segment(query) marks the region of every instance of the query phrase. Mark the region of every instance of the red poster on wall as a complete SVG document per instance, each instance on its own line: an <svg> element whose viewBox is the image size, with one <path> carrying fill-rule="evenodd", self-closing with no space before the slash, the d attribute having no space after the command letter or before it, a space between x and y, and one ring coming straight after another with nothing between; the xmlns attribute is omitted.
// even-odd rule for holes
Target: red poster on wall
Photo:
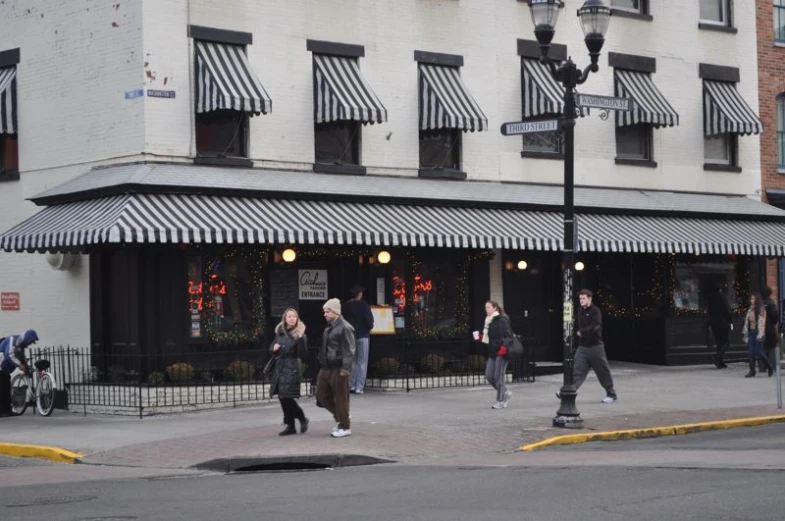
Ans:
<svg viewBox="0 0 785 521"><path fill-rule="evenodd" d="M0 295L0 310L5 311L19 311L20 307L20 294L17 292L2 292Z"/></svg>

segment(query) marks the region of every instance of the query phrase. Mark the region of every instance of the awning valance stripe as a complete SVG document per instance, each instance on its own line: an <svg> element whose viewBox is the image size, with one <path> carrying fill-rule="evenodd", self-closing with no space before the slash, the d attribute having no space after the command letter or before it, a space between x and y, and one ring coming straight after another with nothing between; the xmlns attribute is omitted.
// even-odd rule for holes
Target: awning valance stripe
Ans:
<svg viewBox="0 0 785 521"><path fill-rule="evenodd" d="M357 59L339 56L314 54L315 123L322 123L352 120L364 123L381 123L387 121L387 111L369 84L365 79L360 70Z"/></svg>
<svg viewBox="0 0 785 521"><path fill-rule="evenodd" d="M663 126L675 126L679 124L679 115L655 85L650 74L646 73L616 69L615 74L615 96L620 97L631 98L631 111L616 111L616 126L622 126L645 123L658 127Z"/></svg>
<svg viewBox="0 0 785 521"><path fill-rule="evenodd" d="M507 209L379 204L344 202L281 200L182 194L132 194L50 206L0 236L0 249L7 251L71 251L104 244L178 243L297 244L388 246L559 251L562 246L562 217L559 213ZM578 216L579 251L653 253L704 253L785 256L785 222L722 220L701 218L592 214Z"/></svg>
<svg viewBox="0 0 785 521"><path fill-rule="evenodd" d="M563 110L564 88L556 82L550 73L548 66L538 60L523 58L522 62L523 80L523 117L528 118L542 116L550 116L561 117ZM588 114L588 109L579 109L578 114L582 118Z"/></svg>
<svg viewBox="0 0 785 521"><path fill-rule="evenodd" d="M736 88L734 83L704 80L704 132L706 136L711 136L724 133L733 133L745 135L752 134L759 134L763 132L763 124L755 112L746 102Z"/></svg>
<svg viewBox="0 0 785 521"><path fill-rule="evenodd" d="M0 68L0 134L13 134L17 132L16 99L17 95L16 86L16 66Z"/></svg>
<svg viewBox="0 0 785 521"><path fill-rule="evenodd" d="M242 111L253 115L266 114L272 112L272 102L246 57L243 47L235 45L196 41L196 109L199 114L224 109Z"/></svg>
<svg viewBox="0 0 785 521"><path fill-rule="evenodd" d="M486 117L462 80L458 68L454 67L424 64L420 63L419 68L419 102L420 124L421 130L433 130L447 128L459 129L466 131L478 131L487 130L488 122Z"/></svg>

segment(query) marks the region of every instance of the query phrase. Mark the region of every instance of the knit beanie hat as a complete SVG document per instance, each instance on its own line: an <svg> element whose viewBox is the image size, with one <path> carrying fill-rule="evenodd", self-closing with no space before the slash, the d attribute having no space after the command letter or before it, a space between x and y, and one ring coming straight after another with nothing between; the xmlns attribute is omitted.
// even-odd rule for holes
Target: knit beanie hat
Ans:
<svg viewBox="0 0 785 521"><path fill-rule="evenodd" d="M329 310L337 315L341 315L341 301L337 298L332 298L327 300L323 306L323 310Z"/></svg>

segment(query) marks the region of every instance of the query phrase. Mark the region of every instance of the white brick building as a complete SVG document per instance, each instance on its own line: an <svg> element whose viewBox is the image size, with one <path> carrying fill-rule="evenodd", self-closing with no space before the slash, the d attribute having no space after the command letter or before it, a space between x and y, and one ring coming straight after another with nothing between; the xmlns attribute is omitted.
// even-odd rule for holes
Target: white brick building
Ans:
<svg viewBox="0 0 785 521"><path fill-rule="evenodd" d="M539 145L522 154L522 138L501 136L500 123L522 119L522 64L534 38L528 4L513 0L347 0L338 3L313 0L166 0L118 0L108 3L94 0L8 0L0 5L0 52L20 49L15 78L19 179L0 183L0 222L5 231L40 210L27 200L100 166L145 162L184 164L173 184L208 194L227 187L242 191L254 174L247 168L260 169L254 191L305 190L317 174L334 191L373 201L373 195L436 201L457 184L440 177L463 178L461 192L444 200L465 200L468 194L512 209L519 194L535 194L523 205L557 211L561 193L555 187L537 200L540 185L560 185L564 171L560 154ZM727 159L715 149L714 165L704 157L704 80L735 83L740 97L751 107L758 106L754 0L736 0L724 26L702 18L699 4L674 0L642 1L638 13L631 13L632 1L617 0L599 69L579 91L614 96L614 69L628 68L650 78L678 116L678 125L655 129L619 151L613 115L605 121L594 111L576 125L576 184L587 187L639 189L635 191L585 191L584 205L620 209L662 196L648 208L653 215L705 213L708 220L726 213L781 221L783 213L745 201L744 196L759 199L760 176L758 136L730 137ZM89 256L82 254L76 266L66 271L53 271L41 255L1 253L0 292L19 292L20 310L0 312L0 335L35 327L45 343L96 344L96 294L91 305ZM222 159L205 159L212 167L189 167L200 154L197 138L198 41L241 47L273 107L249 119L246 134L231 144L231 150L249 159L241 176ZM316 167L314 57L334 53L359 66L359 73L384 107L385 121L360 126L358 149L350 152L366 177L344 177L339 173L362 173L346 164ZM458 168L422 171L418 63L429 63L451 70L460 62L460 79L487 122L484 131L452 133L448 140L460 135L457 158L437 152L437 159ZM48 192L47 203L60 204L107 195L116 184L158 186L160 178L135 179L128 169L94 171L86 181ZM589 62L576 12L582 2L567 0L556 29L554 56L561 44L581 67ZM477 293L505 298L502 255L497 255ZM769 238L739 251L722 250L715 241L704 252L759 255L779 242ZM641 250L662 253L704 251L702 246L682 238L683 245ZM355 127L348 125L343 137L326 130L325 143L335 138L342 146ZM373 193L379 187L400 186L401 194ZM489 200L494 185L504 201ZM559 226L548 240L558 248ZM203 180L189 188L189 172ZM489 239L484 247L500 251L499 243ZM617 251L597 244L584 250ZM285 173L272 177L266 185L266 170ZM372 176L383 176L384 184L373 184ZM325 158L336 152L324 144ZM609 67L610 54L622 55ZM526 235L513 229L509 237Z"/></svg>

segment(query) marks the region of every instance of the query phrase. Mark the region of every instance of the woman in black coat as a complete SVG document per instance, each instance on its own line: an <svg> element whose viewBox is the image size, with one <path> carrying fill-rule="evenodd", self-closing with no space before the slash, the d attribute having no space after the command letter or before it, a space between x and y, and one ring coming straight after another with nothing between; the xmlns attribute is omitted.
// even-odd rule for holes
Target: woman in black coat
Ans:
<svg viewBox="0 0 785 521"><path fill-rule="evenodd" d="M271 379L270 396L278 395L284 415L284 421L286 428L278 434L282 436L296 434L295 419L300 420L300 433L306 433L309 422L296 400L300 397L301 379L301 370L300 361L306 357L307 349L307 342L305 334L305 326L300 320L296 310L289 308L284 312L281 323L275 328L275 338L270 348L270 354L276 357Z"/></svg>
<svg viewBox="0 0 785 521"><path fill-rule="evenodd" d="M491 408L498 409L506 408L512 393L506 387L506 371L509 360L508 355L508 350L514 343L512 328L508 317L503 312L499 304L494 301L487 301L485 305L486 317L481 342L487 345L487 353L488 357L485 376L487 380L496 391L496 402Z"/></svg>

